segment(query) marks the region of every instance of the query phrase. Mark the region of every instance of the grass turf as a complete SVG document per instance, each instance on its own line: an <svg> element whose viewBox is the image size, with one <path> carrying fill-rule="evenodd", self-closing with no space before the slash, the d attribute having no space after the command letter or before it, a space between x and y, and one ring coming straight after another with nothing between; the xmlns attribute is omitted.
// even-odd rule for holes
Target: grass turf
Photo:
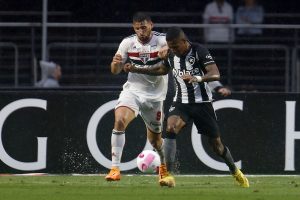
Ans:
<svg viewBox="0 0 300 200"><path fill-rule="evenodd" d="M91 200L95 199L100 200L112 199L125 200L145 200L149 199L154 200L172 200L192 200L196 199L209 200L230 200L234 199L245 200L300 200L300 176L274 176L270 177L258 176L252 176L248 177L250 184L250 188L242 188L235 184L231 176L224 176L220 177L212 176L176 176L176 188L159 187L156 176L143 176L135 175L133 176L123 176L121 181L117 182L106 182L103 176L4 176L0 177L0 199L7 200L60 200L77 200L81 199L87 200Z"/></svg>

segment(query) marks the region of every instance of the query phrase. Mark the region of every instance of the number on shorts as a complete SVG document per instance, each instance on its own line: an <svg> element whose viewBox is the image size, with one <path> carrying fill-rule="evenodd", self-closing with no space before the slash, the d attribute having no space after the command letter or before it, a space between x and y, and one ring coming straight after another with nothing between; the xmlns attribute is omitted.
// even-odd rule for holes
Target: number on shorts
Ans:
<svg viewBox="0 0 300 200"><path fill-rule="evenodd" d="M158 111L156 115L156 119L158 122L161 118L161 111Z"/></svg>

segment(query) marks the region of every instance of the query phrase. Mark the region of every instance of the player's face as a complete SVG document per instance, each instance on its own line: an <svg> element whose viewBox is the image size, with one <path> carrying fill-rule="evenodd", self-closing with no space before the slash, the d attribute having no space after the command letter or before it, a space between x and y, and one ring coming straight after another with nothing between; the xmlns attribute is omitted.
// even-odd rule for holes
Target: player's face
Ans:
<svg viewBox="0 0 300 200"><path fill-rule="evenodd" d="M169 48L176 56L181 57L179 56L184 56L187 52L189 48L189 43L185 40L187 39L181 38L179 38L171 41L167 41L168 46Z"/></svg>
<svg viewBox="0 0 300 200"><path fill-rule="evenodd" d="M150 40L151 36L152 29L153 27L153 23L150 21L145 20L141 22L133 22L133 28L139 39L142 43L146 43Z"/></svg>

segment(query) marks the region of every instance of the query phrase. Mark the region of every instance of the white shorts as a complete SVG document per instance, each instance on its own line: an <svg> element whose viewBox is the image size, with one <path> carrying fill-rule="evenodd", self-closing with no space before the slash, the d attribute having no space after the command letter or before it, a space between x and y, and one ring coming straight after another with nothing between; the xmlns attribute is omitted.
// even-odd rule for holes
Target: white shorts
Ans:
<svg viewBox="0 0 300 200"><path fill-rule="evenodd" d="M125 90L123 90L120 95L116 107L115 105L115 109L122 106L128 107L134 111L136 117L139 113L140 114L144 121L147 127L148 128L152 131L156 133L161 133L162 129L163 117L163 101L159 101L155 102L144 99L142 99L136 95L129 91Z"/></svg>

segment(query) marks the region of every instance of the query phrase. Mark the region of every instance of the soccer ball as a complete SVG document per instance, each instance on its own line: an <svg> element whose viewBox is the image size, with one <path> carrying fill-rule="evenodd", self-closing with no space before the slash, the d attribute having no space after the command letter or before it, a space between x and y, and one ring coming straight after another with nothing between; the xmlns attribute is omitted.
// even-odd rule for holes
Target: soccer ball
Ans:
<svg viewBox="0 0 300 200"><path fill-rule="evenodd" d="M160 158L158 154L155 151L151 150L144 150L138 155L137 160L137 166L140 171L144 173L158 173L159 168L160 164Z"/></svg>

